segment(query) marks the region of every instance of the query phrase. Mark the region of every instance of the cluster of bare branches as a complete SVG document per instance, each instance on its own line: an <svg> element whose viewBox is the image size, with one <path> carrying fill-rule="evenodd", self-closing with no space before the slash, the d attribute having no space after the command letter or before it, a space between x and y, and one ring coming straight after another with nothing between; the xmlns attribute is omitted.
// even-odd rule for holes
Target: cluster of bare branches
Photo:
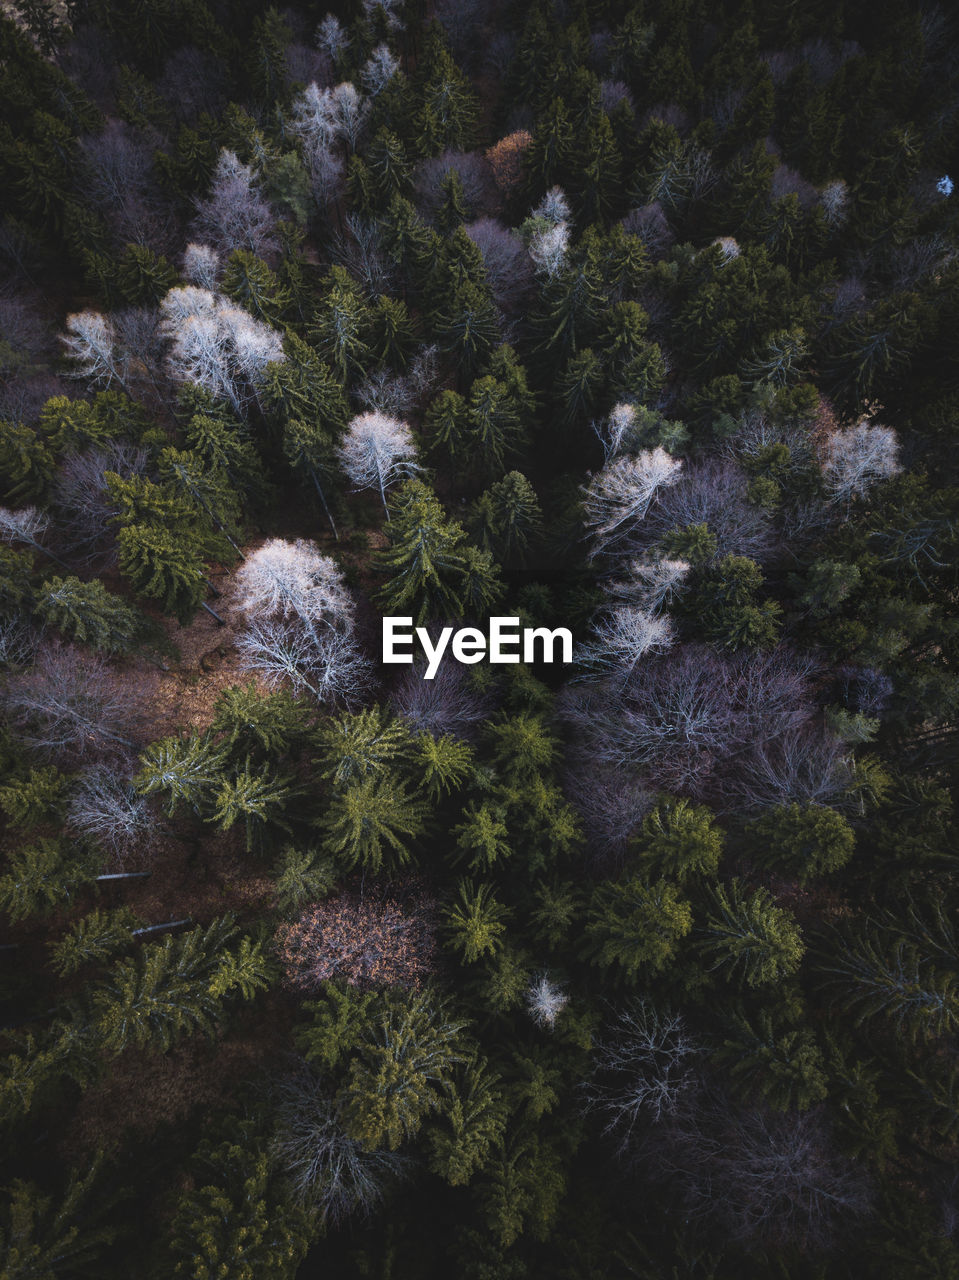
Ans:
<svg viewBox="0 0 959 1280"><path fill-rule="evenodd" d="M580 683L567 689L561 699L564 716L578 730L586 758L612 767L639 771L647 786L683 793L725 809L732 804L750 809L797 800L824 803L827 795L835 800L848 782L848 765L840 745L822 728L812 687L814 660L782 646L768 653L724 657L704 646L683 644L666 656L653 657L634 666L625 680L617 674L595 682Z"/></svg>
<svg viewBox="0 0 959 1280"><path fill-rule="evenodd" d="M236 646L248 669L258 672L272 686L288 683L295 692L307 691L319 700L356 699L370 684L370 665L357 643L354 604L334 560L322 554L312 541L272 539L250 554L239 568L234 581L235 605L245 621Z"/></svg>

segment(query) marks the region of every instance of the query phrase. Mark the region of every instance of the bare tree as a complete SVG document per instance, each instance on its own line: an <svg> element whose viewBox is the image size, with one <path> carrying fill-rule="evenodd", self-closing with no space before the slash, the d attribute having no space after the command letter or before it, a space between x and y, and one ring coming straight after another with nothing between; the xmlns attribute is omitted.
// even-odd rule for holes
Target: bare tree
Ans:
<svg viewBox="0 0 959 1280"><path fill-rule="evenodd" d="M350 422L339 450L340 461L346 474L358 489L375 488L379 490L388 520L389 513L386 501L386 489L392 484L412 476L420 469L415 460L415 447L410 429L406 423L381 413L371 412L357 416Z"/></svg>
<svg viewBox="0 0 959 1280"><path fill-rule="evenodd" d="M526 1008L533 1020L544 1029L551 1030L568 1002L568 996L562 987L546 973L542 973L532 979L526 990Z"/></svg>
<svg viewBox="0 0 959 1280"><path fill-rule="evenodd" d="M50 526L50 516L33 506L18 509L0 508L0 541L24 545L46 556L65 569L69 568L62 560L45 546L43 540Z"/></svg>
<svg viewBox="0 0 959 1280"><path fill-rule="evenodd" d="M336 61L345 53L349 46L350 40L348 33L337 18L331 14L327 14L318 26L315 35L316 44L332 61Z"/></svg>
<svg viewBox="0 0 959 1280"><path fill-rule="evenodd" d="M688 561L653 555L648 555L628 561L624 567L627 577L609 583L610 594L621 598L630 603L637 604L654 613L671 603L679 593L691 567Z"/></svg>
<svg viewBox="0 0 959 1280"><path fill-rule="evenodd" d="M302 139L307 153L320 149L331 149L337 141L344 143L348 152L352 153L359 142L369 109L369 104L351 82L344 82L332 88L321 89L314 81L293 102L290 127Z"/></svg>
<svg viewBox="0 0 959 1280"><path fill-rule="evenodd" d="M495 219L486 217L467 224L466 229L468 235L481 252L489 283L498 306L505 311L513 311L519 307L528 294L532 283L531 259L523 242L518 234Z"/></svg>
<svg viewBox="0 0 959 1280"><path fill-rule="evenodd" d="M651 1003L638 998L619 1011L610 1029L595 1045L593 1074L583 1087L588 1109L600 1113L604 1123L603 1133L615 1136L621 1154L631 1145L636 1126L644 1121L655 1124L676 1113L681 1104L686 1105L700 1085L694 1069L694 1058L704 1052L704 1047L690 1034L681 1016L658 1012Z"/></svg>
<svg viewBox="0 0 959 1280"><path fill-rule="evenodd" d="M123 441L112 441L102 447L67 455L60 466L53 486L53 501L57 517L55 532L59 543L74 560L91 565L107 566L115 560L115 541L109 520L116 510L105 480L105 473L113 472L125 479L145 473L148 455L144 448Z"/></svg>
<svg viewBox="0 0 959 1280"><path fill-rule="evenodd" d="M416 167L413 179L415 199L418 207L428 219L432 220L440 209L443 199L443 181L450 172L455 173L460 181L465 207L473 217L492 211L495 204L495 183L489 162L481 153L447 149L438 156L425 158Z"/></svg>
<svg viewBox="0 0 959 1280"><path fill-rule="evenodd" d="M86 378L93 386L108 388L115 384L126 390L127 373L124 353L117 341L112 322L100 313L89 310L68 315L66 322L67 333L61 337L67 355L75 361L77 377Z"/></svg>
<svg viewBox="0 0 959 1280"><path fill-rule="evenodd" d="M314 543L302 540L292 543L273 538L246 558L235 578L235 602L248 621L247 629L238 637L237 648L246 664L274 686L288 680L295 691L307 690L318 699L355 699L370 683L370 666L357 645L354 629L354 605L335 562L320 553Z"/></svg>
<svg viewBox="0 0 959 1280"><path fill-rule="evenodd" d="M618 670L626 677L645 654L665 650L673 643L673 629L668 618L648 611L638 604L613 605L603 613L594 627L592 638L580 647L578 660L595 672Z"/></svg>
<svg viewBox="0 0 959 1280"><path fill-rule="evenodd" d="M807 724L793 728L770 740L756 743L753 749L743 754L734 773L723 779L720 788L722 807L732 812L755 812L771 807L791 804L847 807L855 802L848 794L853 780L851 755L846 745L818 726Z"/></svg>
<svg viewBox="0 0 959 1280"><path fill-rule="evenodd" d="M536 270L550 279L555 278L562 270L565 265L568 251L570 234L568 224L564 220L535 230L531 238L528 252Z"/></svg>
<svg viewBox="0 0 959 1280"><path fill-rule="evenodd" d="M301 539L291 542L280 539L270 539L248 555L235 574L234 585L237 606L251 621L266 617L295 618L312 625L324 621L342 628L352 623L354 606L336 562L321 553L315 543Z"/></svg>
<svg viewBox="0 0 959 1280"><path fill-rule="evenodd" d="M238 413L243 413L251 398L255 396L267 364L285 360L280 334L247 312L208 290L192 286L171 289L161 302L161 329L171 342L167 365L175 381L191 381L203 387L219 398L225 398Z"/></svg>
<svg viewBox="0 0 959 1280"><path fill-rule="evenodd" d="M586 838L585 847L592 862L601 869L616 868L623 862L632 839L645 817L655 805L656 792L654 787L646 785L635 770L599 765L593 759L576 752L570 754L565 781L565 789L581 818Z"/></svg>
<svg viewBox="0 0 959 1280"><path fill-rule="evenodd" d="M818 1107L798 1112L781 1112L762 1107L740 1107L713 1085L697 1094L694 1106L685 1108L663 1126L635 1156L650 1175L671 1178L693 1218L710 1220L730 1239L744 1243L777 1247L792 1245L822 1250L834 1242L837 1233L870 1212L871 1194L866 1174L835 1149L824 1108Z"/></svg>
<svg viewBox="0 0 959 1280"><path fill-rule="evenodd" d="M626 543L626 551L645 552L672 530L686 528L691 525L706 524L717 539L716 556L741 555L763 562L768 559L774 546L773 529L769 518L763 510L748 500L748 477L737 464L731 461L710 458L689 465L673 483L661 489L645 520L631 522Z"/></svg>
<svg viewBox="0 0 959 1280"><path fill-rule="evenodd" d="M421 900L403 905L375 894L361 897L346 891L307 908L291 923L281 926L276 936L276 948L290 984L301 991L314 992L336 977L363 989L390 986L418 988L431 971L434 943L431 905Z"/></svg>
<svg viewBox="0 0 959 1280"><path fill-rule="evenodd" d="M275 233L276 217L269 203L261 194L252 168L240 162L235 152L224 148L220 152L209 196L205 200L195 200L196 215L192 227L195 236L227 255L235 249L246 249L260 257L268 257L280 249Z"/></svg>
<svg viewBox="0 0 959 1280"><path fill-rule="evenodd" d="M899 446L896 434L892 428L873 424L864 419L852 428L835 432L826 439L822 468L825 485L836 501L848 502L854 498L863 496L875 483L899 474L902 468L898 460Z"/></svg>
<svg viewBox="0 0 959 1280"><path fill-rule="evenodd" d="M704 646L682 645L665 657L653 657L635 667L625 681L616 677L569 686L560 697L563 713L578 731L588 759L613 767L641 770L650 787L685 793L700 801L725 795L755 772L760 752L772 758L777 743L812 725L815 711L809 678L813 664L783 647L769 653L722 657Z"/></svg>
<svg viewBox="0 0 959 1280"><path fill-rule="evenodd" d="M418 732L427 732L437 738L447 735L460 738L471 738L489 718L493 707L489 694L478 691L470 679L468 669L457 663L442 663L431 681L423 678L424 667L412 665L404 669L390 696L390 704L397 716Z"/></svg>
<svg viewBox="0 0 959 1280"><path fill-rule="evenodd" d="M637 236L644 245L651 256L657 258L665 256L675 241L675 236L660 204L656 201L631 211L622 221L622 225L626 231Z"/></svg>
<svg viewBox="0 0 959 1280"><path fill-rule="evenodd" d="M388 84L399 68L399 62L390 51L388 45L381 43L374 48L370 57L365 64L360 75L363 86L370 95L375 98Z"/></svg>
<svg viewBox="0 0 959 1280"><path fill-rule="evenodd" d="M616 458L592 479L584 491L584 508L585 522L593 537L596 550L607 549L631 532L632 526L642 521L659 492L677 483L683 463L669 455L661 446L635 456Z"/></svg>
<svg viewBox="0 0 959 1280"><path fill-rule="evenodd" d="M105 662L70 645L49 644L40 649L33 669L10 678L3 695L7 712L28 746L57 760L67 761L114 753L118 747L133 748L128 736L135 720L128 694L120 688Z"/></svg>
<svg viewBox="0 0 959 1280"><path fill-rule="evenodd" d="M347 1135L327 1082L304 1063L278 1084L276 1096L278 1131L272 1152L275 1163L289 1179L300 1202L318 1210L321 1220L335 1224L356 1213L367 1216L382 1199L388 1185L402 1175L408 1164L407 1159L395 1153L381 1150L368 1150Z"/></svg>
<svg viewBox="0 0 959 1280"><path fill-rule="evenodd" d="M26 619L15 617L0 618L0 667L9 668L21 667L32 663L41 640L41 632Z"/></svg>
<svg viewBox="0 0 959 1280"><path fill-rule="evenodd" d="M192 242L187 245L183 255L183 273L192 284L204 290L213 292L217 289L220 272L220 257L216 250L208 245Z"/></svg>
<svg viewBox="0 0 959 1280"><path fill-rule="evenodd" d="M112 762L109 767L99 764L82 774L71 794L67 809L69 826L111 851L121 864L126 855L151 843L156 833L156 819L147 798L137 793L130 780Z"/></svg>
<svg viewBox="0 0 959 1280"><path fill-rule="evenodd" d="M305 690L321 701L330 700L355 701L368 690L372 679L370 663L361 651L352 632L342 632L327 626L310 631L295 622L267 619L253 623L237 639L236 646L247 669L257 672L273 687L288 681L295 693Z"/></svg>

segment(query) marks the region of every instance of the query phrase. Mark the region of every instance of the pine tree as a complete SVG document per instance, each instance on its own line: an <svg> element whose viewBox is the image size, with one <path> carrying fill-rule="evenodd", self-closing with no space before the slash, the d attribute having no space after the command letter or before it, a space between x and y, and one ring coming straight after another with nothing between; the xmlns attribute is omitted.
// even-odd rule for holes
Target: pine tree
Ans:
<svg viewBox="0 0 959 1280"><path fill-rule="evenodd" d="M207 588L202 551L181 532L176 533L158 526L132 524L120 529L117 535L118 562L120 569L138 595L158 600L164 611L175 615L185 625L203 603Z"/></svg>
<svg viewBox="0 0 959 1280"><path fill-rule="evenodd" d="M472 751L468 744L450 735L435 736L425 732L418 735L414 766L422 769L422 784L430 800L434 803L463 786L472 773Z"/></svg>
<svg viewBox="0 0 959 1280"><path fill-rule="evenodd" d="M26 426L0 420L0 477L5 487L2 494L4 501L14 504L34 502L43 498L54 473L55 467L54 457L47 445L35 431ZM0 361L4 346L0 342Z"/></svg>
<svg viewBox="0 0 959 1280"><path fill-rule="evenodd" d="M0 1208L0 1272L12 1280L49 1280L59 1276L88 1274L116 1236L116 1229L96 1224L111 1201L97 1185L100 1176L101 1160L98 1156L83 1174L73 1169L60 1197L56 1200L42 1193L35 1184L18 1179L6 1188Z"/></svg>
<svg viewBox="0 0 959 1280"><path fill-rule="evenodd" d="M372 348L375 359L397 369L405 369L409 354L416 341L416 327L404 301L380 294L373 308L373 331Z"/></svg>
<svg viewBox="0 0 959 1280"><path fill-rule="evenodd" d="M496 310L487 287L466 280L444 301L435 318L434 332L442 350L449 353L461 377L468 377L476 372L488 357L501 336Z"/></svg>
<svg viewBox="0 0 959 1280"><path fill-rule="evenodd" d="M293 748L304 740L307 730L305 710L286 689L264 694L253 680L244 685L231 685L219 694L213 708L214 716L211 728L214 735L222 734L231 751L248 757L252 752L273 759L289 755Z"/></svg>
<svg viewBox="0 0 959 1280"><path fill-rule="evenodd" d="M466 1185L485 1164L491 1150L501 1141L505 1128L507 1108L499 1077L482 1058L470 1060L459 1072L450 1098L444 1104L440 1118L431 1126L428 1133L430 1169L453 1186Z"/></svg>
<svg viewBox="0 0 959 1280"><path fill-rule="evenodd" d="M262 259L245 249L236 249L229 255L221 286L223 292L256 318L272 326L277 326L290 305L291 299L288 291L284 289L278 277Z"/></svg>
<svg viewBox="0 0 959 1280"><path fill-rule="evenodd" d="M661 876L683 882L691 875L715 875L723 849L723 835L713 824L711 811L705 806L694 806L686 798L661 802L643 821L641 832L635 842L645 871L650 876Z"/></svg>
<svg viewBox="0 0 959 1280"><path fill-rule="evenodd" d="M951 967L939 968L913 940L866 925L849 938L837 937L833 949L824 953L819 967L823 984L835 1005L852 1018L854 1025L860 1026L879 1016L886 1020L901 1034L906 1033L914 1040L934 1040L954 1032L959 1023L959 976Z"/></svg>
<svg viewBox="0 0 959 1280"><path fill-rule="evenodd" d="M410 192L412 167L401 139L387 128L381 128L372 139L364 158L370 176L375 205L379 207L387 207L395 196L406 197Z"/></svg>
<svg viewBox="0 0 959 1280"><path fill-rule="evenodd" d="M134 780L138 792L147 796L162 792L168 793L168 813L172 818L179 804L188 805L198 814L209 805L213 795L222 783L226 752L224 746L215 744L210 733L200 734L194 731L188 736L170 737L151 743L140 758L140 769Z"/></svg>
<svg viewBox="0 0 959 1280"><path fill-rule="evenodd" d="M464 963L471 964L486 955L495 956L502 946L502 937L505 932L504 920L511 914L496 898L492 887L487 883L476 884L465 879L459 882L457 900L445 911L446 927L451 947L460 954Z"/></svg>
<svg viewBox="0 0 959 1280"><path fill-rule="evenodd" d="M390 717L379 705L351 714L345 714L325 722L316 735L321 754L314 763L321 765L321 776L340 787L359 781L371 775L387 773L403 765L408 758L411 747L410 733L403 723Z"/></svg>
<svg viewBox="0 0 959 1280"><path fill-rule="evenodd" d="M408 863L411 857L410 843L423 832L428 812L426 803L410 794L407 784L384 772L369 775L334 792L320 825L327 838L326 847L349 868L358 866L377 874L387 860L400 865Z"/></svg>
<svg viewBox="0 0 959 1280"><path fill-rule="evenodd" d="M463 821L451 832L456 838L456 851L453 855L453 861L459 861L468 857L470 870L484 872L498 861L507 859L513 854L508 839L509 835L505 820L505 808L490 802L478 804L473 802L463 810Z"/></svg>
<svg viewBox="0 0 959 1280"><path fill-rule="evenodd" d="M238 932L232 916L222 916L205 928L199 926L179 935L168 934L162 941L145 944L135 957L119 960L93 992L92 1011L98 1040L109 1054L118 1054L131 1045L168 1051L181 1036L201 1031L212 1036L227 997L235 992L247 1000L269 984L270 967L259 946L244 937L231 949Z"/></svg>
<svg viewBox="0 0 959 1280"><path fill-rule="evenodd" d="M89 644L99 652L110 653L130 652L145 627L142 615L104 587L98 578L86 583L72 576L45 581L37 596L36 613L46 625L55 627L67 638Z"/></svg>
<svg viewBox="0 0 959 1280"><path fill-rule="evenodd" d="M98 908L83 917L72 925L68 932L51 945L51 967L62 977L69 977L86 965L102 963L133 944L137 919L129 908L122 907L111 911Z"/></svg>
<svg viewBox="0 0 959 1280"><path fill-rule="evenodd" d="M288 779L274 775L271 771L252 772L248 759L243 768L221 780L218 792L212 798L213 810L207 821L216 822L221 830L228 830L239 821L244 821L247 853L251 853L255 846L261 845L269 826L290 830L282 814L293 792Z"/></svg>
<svg viewBox="0 0 959 1280"><path fill-rule="evenodd" d="M805 1110L824 1099L828 1091L828 1079L822 1054L810 1029L804 1026L796 1028L785 1026L768 1010L761 1010L753 1017L736 1014L730 1019L731 1031L714 1057L728 1072L731 1079L749 1096L760 1095L779 1110Z"/></svg>
<svg viewBox="0 0 959 1280"><path fill-rule="evenodd" d="M450 1019L445 1005L426 990L409 997L385 996L380 1013L360 1042L345 1085L340 1092L347 1132L368 1151L382 1145L394 1151L404 1139L416 1136L426 1115L441 1108L452 1084L454 1069L465 1057L459 1045L463 1024Z"/></svg>
<svg viewBox="0 0 959 1280"><path fill-rule="evenodd" d="M99 861L96 855L82 846L68 846L63 840L39 835L33 843L15 846L9 850L9 869L0 879L0 906L13 923L44 911L71 903L78 892L95 881L99 868Z"/></svg>
<svg viewBox="0 0 959 1280"><path fill-rule="evenodd" d="M592 962L607 968L617 963L628 978L633 979L642 971L655 973L663 968L673 956L680 941L692 929L692 914L688 902L683 899L675 886L664 880L648 884L637 877L624 881L601 884L594 892L588 909L586 931L587 953Z"/></svg>
<svg viewBox="0 0 959 1280"><path fill-rule="evenodd" d="M836 810L812 804L803 806L793 803L787 806L778 806L750 824L748 830L755 840L756 856L762 862L797 875L801 883L839 869L849 861L855 849L855 833L844 817Z"/></svg>
<svg viewBox="0 0 959 1280"><path fill-rule="evenodd" d="M175 1264L173 1275L189 1280L211 1280L215 1275L237 1280L292 1280L308 1249L313 1226L309 1212L290 1204L263 1143L250 1124L240 1121L229 1138L217 1144L205 1139L193 1157L195 1187L181 1195L171 1226L170 1255Z"/></svg>
<svg viewBox="0 0 959 1280"><path fill-rule="evenodd" d="M385 612L400 615L409 610L418 625L430 618L456 616L469 607L480 616L498 597L502 588L489 556L465 546L465 533L459 524L448 519L439 501L424 482L412 479L399 488L391 504L390 548L377 558L376 567L389 576L377 596Z"/></svg>
<svg viewBox="0 0 959 1280"><path fill-rule="evenodd" d="M334 265L324 283L314 320L309 332L311 341L320 359L327 362L343 386L363 373L371 356L369 343L373 320L370 309L359 288L344 268Z"/></svg>
<svg viewBox="0 0 959 1280"><path fill-rule="evenodd" d="M495 483L479 497L473 508L472 523L479 545L490 552L505 566L522 565L527 562L531 549L539 541L543 526L541 509L533 487L523 474L513 470Z"/></svg>
<svg viewBox="0 0 959 1280"><path fill-rule="evenodd" d="M805 949L798 926L789 911L775 905L767 890L759 887L749 894L737 878L727 885L717 885L709 891L710 912L698 931L698 950L706 962L708 971L719 973L728 981L753 987L772 983L797 972Z"/></svg>

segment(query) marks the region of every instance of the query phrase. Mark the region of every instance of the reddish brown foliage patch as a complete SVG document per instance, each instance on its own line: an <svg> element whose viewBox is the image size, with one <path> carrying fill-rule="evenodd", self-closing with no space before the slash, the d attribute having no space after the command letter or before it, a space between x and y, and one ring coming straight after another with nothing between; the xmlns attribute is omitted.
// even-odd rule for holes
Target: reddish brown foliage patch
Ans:
<svg viewBox="0 0 959 1280"><path fill-rule="evenodd" d="M429 973L435 946L431 903L414 897L401 906L393 899L371 896L363 898L352 892L346 892L306 909L294 923L280 927L275 943L289 983L299 990L314 991L324 982L337 977L362 988L394 985L417 988Z"/></svg>
<svg viewBox="0 0 959 1280"><path fill-rule="evenodd" d="M486 158L492 169L495 181L503 194L508 197L515 191L523 179L525 154L532 141L532 135L527 130L520 130L506 136L489 148L486 153Z"/></svg>

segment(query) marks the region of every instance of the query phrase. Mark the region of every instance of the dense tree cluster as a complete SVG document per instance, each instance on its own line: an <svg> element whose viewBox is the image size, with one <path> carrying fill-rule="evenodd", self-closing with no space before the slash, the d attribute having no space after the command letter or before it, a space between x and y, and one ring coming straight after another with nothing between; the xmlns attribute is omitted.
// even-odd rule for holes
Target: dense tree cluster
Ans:
<svg viewBox="0 0 959 1280"><path fill-rule="evenodd" d="M305 1280L320 1277L790 1280L953 1280L958 1273L959 868L951 835L959 740L959 395L956 384L959 32L947 5L887 0L611 0L604 3L376 0L279 8L259 0L11 0L0 27L0 1276ZM500 616L574 632L573 662L384 664L378 660L383 615L407 617L429 639Z"/></svg>

